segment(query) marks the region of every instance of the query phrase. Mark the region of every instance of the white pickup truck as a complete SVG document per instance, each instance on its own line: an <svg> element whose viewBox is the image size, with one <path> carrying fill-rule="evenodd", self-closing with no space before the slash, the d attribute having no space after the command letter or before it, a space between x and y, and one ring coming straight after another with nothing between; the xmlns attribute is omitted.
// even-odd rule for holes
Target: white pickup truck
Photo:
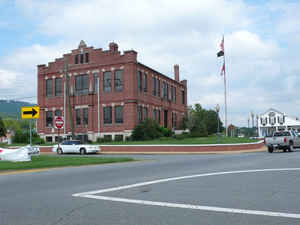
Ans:
<svg viewBox="0 0 300 225"><path fill-rule="evenodd" d="M58 153L56 154L71 153L79 153L82 155L89 153L96 153L100 151L100 147L96 145L82 144L81 143L79 140L65 140L67 141L63 141L61 144L53 146L52 151Z"/></svg>
<svg viewBox="0 0 300 225"><path fill-rule="evenodd" d="M272 136L270 137L266 137L265 140L265 144L268 148L268 152L272 153L275 149L282 149L285 153L288 149L289 152L293 151L295 147L300 147L300 138L296 132L291 130L289 131L282 131L274 132Z"/></svg>

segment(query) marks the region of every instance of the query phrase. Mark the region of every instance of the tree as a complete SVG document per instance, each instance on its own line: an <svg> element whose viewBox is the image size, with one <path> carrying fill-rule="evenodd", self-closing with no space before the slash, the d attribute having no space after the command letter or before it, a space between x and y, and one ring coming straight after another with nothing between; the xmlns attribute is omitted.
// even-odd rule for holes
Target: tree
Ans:
<svg viewBox="0 0 300 225"><path fill-rule="evenodd" d="M2 136L6 137L6 135L7 131L3 121L1 117L0 118L0 138Z"/></svg>
<svg viewBox="0 0 300 225"><path fill-rule="evenodd" d="M219 125L220 133L223 129L222 123L216 111L212 110L207 110L203 108L200 104L195 104L194 108L191 105L188 109L188 115L185 122L185 126L190 130L192 136L196 137L199 136L206 136L217 133L218 126L218 122L219 120Z"/></svg>

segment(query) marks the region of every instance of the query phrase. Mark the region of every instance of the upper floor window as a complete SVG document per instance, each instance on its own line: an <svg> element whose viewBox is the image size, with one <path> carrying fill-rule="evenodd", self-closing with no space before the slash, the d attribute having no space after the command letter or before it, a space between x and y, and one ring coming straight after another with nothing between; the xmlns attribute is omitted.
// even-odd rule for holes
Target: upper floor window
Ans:
<svg viewBox="0 0 300 225"><path fill-rule="evenodd" d="M93 86L94 93L98 93L99 91L99 74L100 73L96 72L93 74L94 80L94 86L93 84L94 88Z"/></svg>
<svg viewBox="0 0 300 225"><path fill-rule="evenodd" d="M89 53L85 53L85 62L88 63L89 61Z"/></svg>
<svg viewBox="0 0 300 225"><path fill-rule="evenodd" d="M137 79L138 89L139 92L142 92L142 72L140 71L138 71L138 75Z"/></svg>
<svg viewBox="0 0 300 225"><path fill-rule="evenodd" d="M89 82L88 75L79 75L75 76L75 86L76 94L79 95L83 95L88 94L89 88Z"/></svg>
<svg viewBox="0 0 300 225"><path fill-rule="evenodd" d="M123 91L123 70L116 70L115 72L114 81L114 85L115 91L119 92Z"/></svg>
<svg viewBox="0 0 300 225"><path fill-rule="evenodd" d="M157 94L160 98L161 95L160 86L160 81L161 80L157 79Z"/></svg>
<svg viewBox="0 0 300 225"><path fill-rule="evenodd" d="M47 79L46 82L46 95L47 97L51 97L53 94L53 80L51 79Z"/></svg>
<svg viewBox="0 0 300 225"><path fill-rule="evenodd" d="M84 53L86 54L79 54L75 55L75 64L78 64L80 61L80 65L81 64L85 63L83 62L88 63L89 61L89 53Z"/></svg>
<svg viewBox="0 0 300 225"><path fill-rule="evenodd" d="M153 77L152 80L152 95L156 96L156 85L157 81L156 83L156 78Z"/></svg>
<svg viewBox="0 0 300 225"><path fill-rule="evenodd" d="M169 95L168 84L165 82L163 82L163 98L167 100L168 100Z"/></svg>
<svg viewBox="0 0 300 225"><path fill-rule="evenodd" d="M182 104L185 104L185 92L186 91L182 90Z"/></svg>
<svg viewBox="0 0 300 225"><path fill-rule="evenodd" d="M62 78L56 78L55 81L55 96L61 96L62 94Z"/></svg>
<svg viewBox="0 0 300 225"><path fill-rule="evenodd" d="M105 72L104 71L103 80L103 91L106 92L111 92L112 88L111 79L111 72L109 71Z"/></svg>
<svg viewBox="0 0 300 225"><path fill-rule="evenodd" d="M145 92L147 92L147 74L144 73L143 78L144 93Z"/></svg>
<svg viewBox="0 0 300 225"><path fill-rule="evenodd" d="M112 107L110 106L106 107L104 107L103 110L104 120L104 124L111 124L112 122Z"/></svg>
<svg viewBox="0 0 300 225"><path fill-rule="evenodd" d="M176 103L176 87L172 86L171 87L171 98L172 102Z"/></svg>
<svg viewBox="0 0 300 225"><path fill-rule="evenodd" d="M123 123L123 106L116 106L115 109L115 123Z"/></svg>

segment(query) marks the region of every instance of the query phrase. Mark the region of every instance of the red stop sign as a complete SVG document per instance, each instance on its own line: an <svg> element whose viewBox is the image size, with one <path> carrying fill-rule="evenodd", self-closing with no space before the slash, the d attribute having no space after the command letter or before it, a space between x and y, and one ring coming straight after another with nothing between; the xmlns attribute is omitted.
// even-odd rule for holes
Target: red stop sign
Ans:
<svg viewBox="0 0 300 225"><path fill-rule="evenodd" d="M61 116L57 116L55 119L55 125L57 129L59 129L63 128L64 124L64 121L62 117Z"/></svg>

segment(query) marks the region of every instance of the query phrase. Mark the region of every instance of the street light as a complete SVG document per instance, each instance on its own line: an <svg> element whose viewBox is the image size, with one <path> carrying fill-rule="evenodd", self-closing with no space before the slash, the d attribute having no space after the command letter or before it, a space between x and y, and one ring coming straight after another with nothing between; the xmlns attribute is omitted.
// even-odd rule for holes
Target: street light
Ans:
<svg viewBox="0 0 300 225"><path fill-rule="evenodd" d="M220 144L220 140L219 127L219 114L220 108L219 104L216 105L217 119L217 123L218 125L217 130L218 142L216 143Z"/></svg>
<svg viewBox="0 0 300 225"><path fill-rule="evenodd" d="M254 113L255 112L251 111L252 123L252 128L254 128Z"/></svg>

